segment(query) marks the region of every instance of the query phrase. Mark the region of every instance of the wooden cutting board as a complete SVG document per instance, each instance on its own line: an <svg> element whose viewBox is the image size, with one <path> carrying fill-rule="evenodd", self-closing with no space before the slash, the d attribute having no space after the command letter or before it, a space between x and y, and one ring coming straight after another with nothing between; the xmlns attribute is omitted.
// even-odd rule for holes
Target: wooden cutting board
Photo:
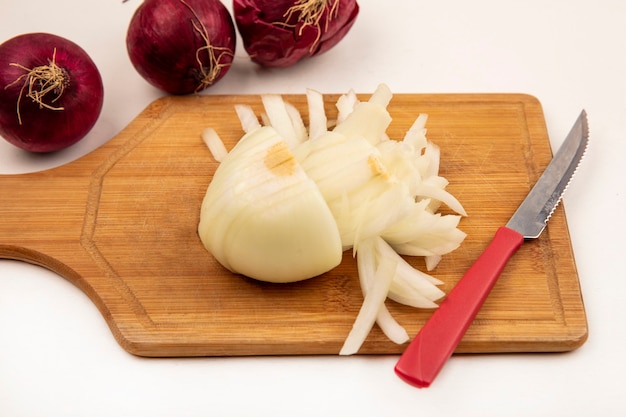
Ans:
<svg viewBox="0 0 626 417"><path fill-rule="evenodd" d="M252 355L337 354L354 321L362 301L354 260L348 252L339 267L317 278L294 284L266 284L235 275L222 268L202 246L196 231L201 201L217 164L199 136L205 127L214 127L231 148L242 134L233 106L245 102L262 111L259 96L192 96L163 98L149 105L129 126L101 148L64 166L41 172L18 175L0 175L0 258L21 260L49 268L78 286L99 308L120 345L130 353L145 356L215 356ZM445 257L432 274L445 282L443 289L448 292L485 247L498 227L505 224L552 157L540 102L523 94L412 95L395 95L389 108L393 121L388 133L400 139L420 112L429 114L428 137L442 149L441 174L450 180L449 190L462 202L468 213L459 226L469 235L459 249ZM586 319L563 206L557 209L542 237L526 244L513 257L456 352L526 352L574 350L588 337ZM388 301L389 310L413 337L432 312L414 309ZM404 346L390 343L376 325L359 353L390 354L403 352ZM285 97L306 115L306 97L293 95ZM332 114L337 95L326 96L327 111ZM408 258L416 266L423 269L423 259Z"/></svg>

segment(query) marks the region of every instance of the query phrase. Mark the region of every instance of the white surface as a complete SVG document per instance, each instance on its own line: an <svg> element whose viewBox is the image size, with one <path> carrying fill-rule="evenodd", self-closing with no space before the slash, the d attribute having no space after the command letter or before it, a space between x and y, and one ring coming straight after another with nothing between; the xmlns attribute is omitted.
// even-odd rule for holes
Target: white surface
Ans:
<svg viewBox="0 0 626 417"><path fill-rule="evenodd" d="M430 388L418 391L399 380L392 371L397 357L343 357L144 359L129 355L117 345L98 310L80 290L48 270L15 261L0 260L0 416L248 416L252 415L297 416L344 415L354 416L411 415L440 416L608 416L625 415L624 390L626 330L626 270L623 253L625 198L623 183L626 151L626 2L619 0L582 1L572 0L505 2L500 0L398 1L360 0L361 13L353 29L340 45L325 55L285 70L261 70L247 61L242 47L230 73L207 93L302 93L307 86L324 92L371 91L380 82L387 82L395 93L450 92L519 92L533 94L542 102L552 146L559 146L582 107L589 112L592 140L590 150L564 201L589 321L589 340L578 350L565 354L474 355L453 357ZM87 139L62 153L46 157L27 155L0 140L0 173L15 173L39 170L69 162L104 143L134 118L149 102L161 95L136 74L127 57L124 42L128 20L141 1L1 0L0 42L21 33L43 31L70 38L88 51L102 72L106 93L105 106L99 122Z"/></svg>

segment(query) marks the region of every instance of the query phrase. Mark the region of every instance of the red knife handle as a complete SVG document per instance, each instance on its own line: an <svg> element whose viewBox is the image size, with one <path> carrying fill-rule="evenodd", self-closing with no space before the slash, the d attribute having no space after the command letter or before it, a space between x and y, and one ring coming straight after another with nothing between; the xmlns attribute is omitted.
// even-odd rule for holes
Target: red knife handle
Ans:
<svg viewBox="0 0 626 417"><path fill-rule="evenodd" d="M525 238L519 233L506 227L500 227L489 245L452 290L426 323L401 356L395 367L396 374L410 384L422 388L430 385L445 363L451 356L475 317L511 256L518 250Z"/></svg>

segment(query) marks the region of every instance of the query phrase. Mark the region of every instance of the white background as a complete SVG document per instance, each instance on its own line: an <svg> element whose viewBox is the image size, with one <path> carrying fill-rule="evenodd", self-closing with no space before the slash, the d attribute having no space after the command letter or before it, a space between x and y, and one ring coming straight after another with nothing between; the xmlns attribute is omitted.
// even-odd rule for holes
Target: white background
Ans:
<svg viewBox="0 0 626 417"><path fill-rule="evenodd" d="M0 260L0 417L63 416L310 416L333 415L366 416L418 415L431 416L624 416L626 319L624 247L626 119L626 3L622 0L530 0L519 2L496 0L388 1L360 0L361 11L356 24L341 44L326 54L287 70L262 70L247 61L242 47L229 74L206 94L301 93L308 87L331 93L348 91L371 92L379 82L386 82L395 93L518 92L535 95L542 103L553 149L559 145L583 107L589 112L592 145L564 201L589 322L589 339L579 350L563 354L454 355L430 389L417 390L398 380L393 371L397 356L335 357L152 359L133 357L118 346L98 310L82 292L55 274L35 266L8 260ZM141 79L130 65L125 48L125 32L131 16L141 0L27 0L0 0L0 42L21 33L43 31L67 37L86 49L100 69L105 85L105 105L98 124L85 140L61 153L44 157L29 155L0 140L0 174L37 171L66 163L100 146L127 125L149 102L162 95Z"/></svg>

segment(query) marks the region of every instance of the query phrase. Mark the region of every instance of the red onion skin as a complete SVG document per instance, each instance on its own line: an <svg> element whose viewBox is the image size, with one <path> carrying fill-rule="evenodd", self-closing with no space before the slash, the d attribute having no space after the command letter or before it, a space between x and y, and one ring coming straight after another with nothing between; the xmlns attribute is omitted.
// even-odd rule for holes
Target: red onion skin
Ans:
<svg viewBox="0 0 626 417"><path fill-rule="evenodd" d="M290 17L288 10L298 2L294 0L233 0L233 6L234 16L236 24L243 41L243 45L253 61L263 66L272 67L289 67L301 60L321 54L336 45L346 35L353 25L359 12L359 7L355 0L337 0L336 15L329 10L335 0L331 0L330 4L323 13L318 27L298 21L298 13L292 13Z"/></svg>
<svg viewBox="0 0 626 417"><path fill-rule="evenodd" d="M140 75L152 85L170 94L182 95L198 92L214 84L226 74L234 57L236 42L235 27L229 12L219 0L146 0L137 9L129 25L126 42L130 60ZM207 42L193 24L198 22L198 17L206 29L208 39L221 68L216 76L209 82L203 82L202 70L195 52L200 51L199 57L205 70L209 71L215 66L206 50L200 50L207 47Z"/></svg>
<svg viewBox="0 0 626 417"><path fill-rule="evenodd" d="M70 146L82 139L94 126L102 110L104 93L102 79L95 64L84 50L73 42L61 37L46 33L30 33L14 37L0 45L0 136L16 146L29 151L42 153L57 151ZM47 95L42 101L47 104L64 110L52 110L41 106L26 95L28 87L23 90L25 70L48 65L54 60L57 66L64 69L67 74L69 81L62 94L54 103L49 103L56 95ZM19 107L20 125L18 117L18 100L20 96ZM18 64L24 68L13 65Z"/></svg>

